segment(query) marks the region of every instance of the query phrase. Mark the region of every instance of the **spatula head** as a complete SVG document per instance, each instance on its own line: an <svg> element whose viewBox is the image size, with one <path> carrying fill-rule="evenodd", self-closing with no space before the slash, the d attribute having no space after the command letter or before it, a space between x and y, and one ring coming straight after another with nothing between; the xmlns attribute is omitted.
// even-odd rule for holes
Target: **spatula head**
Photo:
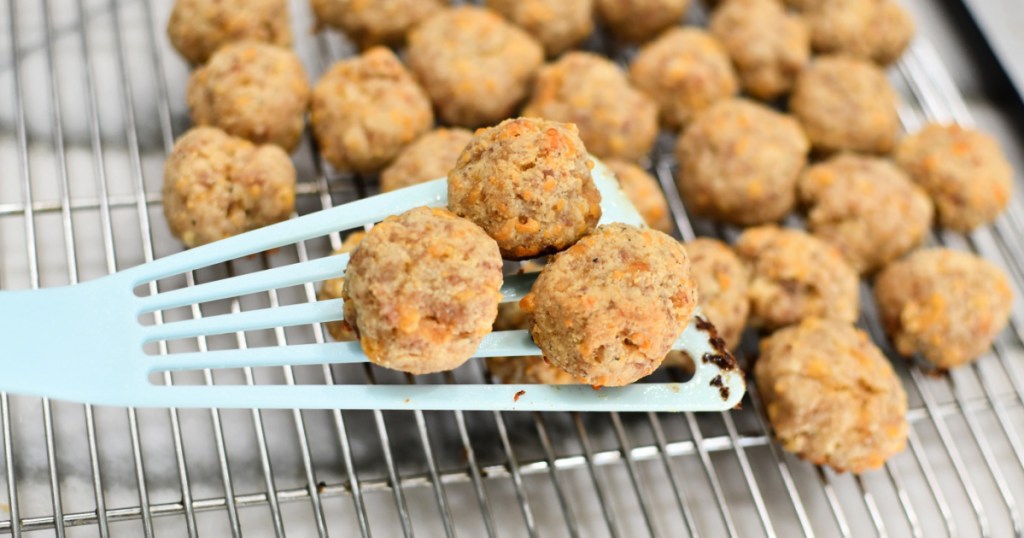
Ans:
<svg viewBox="0 0 1024 538"><path fill-rule="evenodd" d="M0 294L0 323L15 336L5 352L13 353L0 382L0 390L96 404L165 407L400 409L639 411L701 411L730 409L740 401L745 389L744 378L710 324L698 314L673 346L688 352L697 366L693 378L685 383L646 383L596 390L587 386L489 385L473 384L427 385L350 385L166 386L150 383L153 372L250 367L361 363L368 361L357 343L313 344L203 352L173 353L172 341L219 334L320 323L342 319L341 300L293 305L144 326L139 320L154 312L229 299L269 290L318 281L344 274L348 256L333 256L138 297L133 290L157 280L339 231L367 226L413 207L447 205L446 180L441 179L322 211L157 260L152 263L74 287ZM596 161L592 174L602 197L602 224L616 221L643 227L643 221L607 167ZM525 331L502 331L486 336L476 356L529 356L541 354ZM508 276L502 290L504 302L519 300L533 284L530 276Z"/></svg>

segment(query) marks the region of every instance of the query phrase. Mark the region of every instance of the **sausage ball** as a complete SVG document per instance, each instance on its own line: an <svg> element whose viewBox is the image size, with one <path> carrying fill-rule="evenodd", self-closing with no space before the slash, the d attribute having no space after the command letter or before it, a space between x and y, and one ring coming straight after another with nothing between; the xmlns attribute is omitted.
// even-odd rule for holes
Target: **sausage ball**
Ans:
<svg viewBox="0 0 1024 538"><path fill-rule="evenodd" d="M323 301L341 298L344 284L344 277L339 277L325 281L318 292L317 299ZM338 341L353 341L357 339L353 330L345 321L335 321L324 324L331 337ZM341 246L333 255L351 253L365 237L366 232L358 231L350 234L346 237Z"/></svg>
<svg viewBox="0 0 1024 538"><path fill-rule="evenodd" d="M798 187L801 200L808 208L808 225L814 235L837 248L855 270L861 273L870 273L886 265L922 243L930 229L933 215L932 204L924 190L913 183L905 173L889 161L881 158L848 154L841 154L826 161L807 168L800 177Z"/></svg>
<svg viewBox="0 0 1024 538"><path fill-rule="evenodd" d="M735 244L736 253L751 269L751 279L748 288L751 312L750 325L772 331L810 317L819 317L852 323L857 319L859 303L858 275L835 248L801 230L780 228L775 226L764 226L745 230Z"/></svg>
<svg viewBox="0 0 1024 538"><path fill-rule="evenodd" d="M380 175L380 187L382 192L388 192L446 176L455 165L461 153L473 136L470 131L459 128L446 129L439 128L425 134L402 150L395 159Z"/></svg>
<svg viewBox="0 0 1024 538"><path fill-rule="evenodd" d="M485 4L525 30L542 44L547 55L552 58L578 45L592 34L594 29L593 16L593 0L561 0L554 2L547 0L487 0Z"/></svg>
<svg viewBox="0 0 1024 538"><path fill-rule="evenodd" d="M484 336L490 332L501 299L502 261L496 245L478 226L443 209L421 207L388 218L371 229L352 253L345 275L343 290L345 320L354 330L370 362L416 375L455 369L474 354Z"/></svg>
<svg viewBox="0 0 1024 538"><path fill-rule="evenodd" d="M217 126L232 135L248 139L258 144L273 143L291 152L301 139L310 92L305 72L299 59L292 51L271 45L250 41L230 44L218 50L204 66L193 72L188 84L187 99L193 124Z"/></svg>
<svg viewBox="0 0 1024 538"><path fill-rule="evenodd" d="M1002 270L973 254L941 248L933 248L918 251L886 268L876 279L874 292L884 325L899 353L910 356L916 352L941 369L952 368L972 361L984 353L1007 322L1013 304L1013 293L1009 280Z"/></svg>
<svg viewBox="0 0 1024 538"><path fill-rule="evenodd" d="M883 65L891 63L901 56L914 35L914 24L910 14L897 3L890 0L813 0L801 2L805 20L811 30L811 39L814 50L821 53L840 54L871 60Z"/></svg>
<svg viewBox="0 0 1024 538"><path fill-rule="evenodd" d="M699 115L678 140L676 148L679 171L676 179L681 195L695 213L741 225L751 225L779 221L794 207L796 180L806 161L810 145L799 124L788 116L751 101L740 99L731 99L718 103Z"/></svg>
<svg viewBox="0 0 1024 538"><path fill-rule="evenodd" d="M377 171L391 161L403 148L432 127L434 121L432 109L428 98L409 73L389 49L378 46L357 57L336 63L317 83L313 91L311 110L311 121L322 155L338 170L364 173Z"/></svg>
<svg viewBox="0 0 1024 538"><path fill-rule="evenodd" d="M446 10L422 23L410 33L406 61L423 85L444 121L452 125L475 127L494 124L510 116L525 97L532 80L544 57L542 46L525 32L488 10L470 5Z"/></svg>
<svg viewBox="0 0 1024 538"><path fill-rule="evenodd" d="M901 57L914 37L915 31L914 21L909 12L895 1L889 0L884 0L876 4L876 10L872 21L874 32L867 35L874 35L875 39L871 49L871 57L874 61L883 65L888 65Z"/></svg>
<svg viewBox="0 0 1024 538"><path fill-rule="evenodd" d="M690 265L684 248L667 234L650 229L642 229L622 224L610 224L599 228L548 263L520 305L529 318L531 335L547 360L582 382L597 386L618 386L631 383L653 372L662 362L675 341L689 322L697 302L697 287L690 275Z"/></svg>
<svg viewBox="0 0 1024 538"><path fill-rule="evenodd" d="M842 151L882 154L891 153L899 127L899 119L896 115L896 94L881 68L865 60L842 56L819 56L801 73L790 97L790 112L800 120L815 150L825 154Z"/></svg>
<svg viewBox="0 0 1024 538"><path fill-rule="evenodd" d="M555 366L540 356L528 356L524 357L495 357L487 359L488 370L504 384L579 384L580 382L563 370ZM528 319L517 302L500 304L498 316L494 324L494 331L511 330L529 329ZM685 375L692 375L695 369L693 361L684 351L672 350L666 356L661 368L677 368ZM528 272L539 272L543 266L526 261L523 268Z"/></svg>
<svg viewBox="0 0 1024 538"><path fill-rule="evenodd" d="M580 131L580 136L591 153L597 157L636 160L650 153L658 132L658 106L646 95L632 87L622 69L609 60L591 53L571 52L563 56L560 60L541 69L534 85L532 97L523 110L523 116L534 116L569 123L575 123Z"/></svg>
<svg viewBox="0 0 1024 538"><path fill-rule="evenodd" d="M900 142L895 152L896 162L920 185L929 193L937 208L939 222L945 227L964 232L994 221L1005 208L1011 195L1013 180L1013 170L995 139L985 133L955 125L931 124Z"/></svg>
<svg viewBox="0 0 1024 538"><path fill-rule="evenodd" d="M859 473L881 467L887 459L904 449L908 432L906 394L890 363L864 332L844 322L809 317L798 325L781 330L762 341L760 356L754 367L754 377L765 403L768 418L783 449L817 465L827 465L839 472Z"/></svg>
<svg viewBox="0 0 1024 538"><path fill-rule="evenodd" d="M448 0L311 0L311 4L318 23L339 29L362 48L367 48L378 45L398 45L404 42L408 32L419 23L445 8Z"/></svg>
<svg viewBox="0 0 1024 538"><path fill-rule="evenodd" d="M645 170L631 162L616 160L609 160L604 163L615 175L623 192L629 200L636 208L648 226L666 233L671 233L673 225L671 216L666 198L656 179Z"/></svg>
<svg viewBox="0 0 1024 538"><path fill-rule="evenodd" d="M578 384L579 382L566 372L554 366L540 356L526 356L522 357L494 357L486 359L488 370L504 384ZM518 302L504 303L499 306L498 316L494 324L495 331L528 329L528 321L526 315L520 308Z"/></svg>
<svg viewBox="0 0 1024 538"><path fill-rule="evenodd" d="M599 17L617 38L630 42L641 43L651 40L668 28L679 24L689 4L689 0L595 0Z"/></svg>
<svg viewBox="0 0 1024 538"><path fill-rule="evenodd" d="M789 101L791 113L800 120L815 150L826 153L844 150L867 153L888 153L892 150L899 127L896 94L880 68L870 62L848 57L824 56L816 59L799 75Z"/></svg>
<svg viewBox="0 0 1024 538"><path fill-rule="evenodd" d="M529 259L563 250L594 229L601 215L600 196L591 176L592 163L574 125L531 118L519 118L505 121L494 127L479 130L461 154L455 167L448 175L448 205L452 211L475 222L497 241L502 254L507 259Z"/></svg>
<svg viewBox="0 0 1024 538"><path fill-rule="evenodd" d="M290 158L280 147L272 145L256 145L244 139L231 136L218 129L210 127L198 127L190 130L177 140L164 165L163 206L171 232L188 247L199 246L288 219L294 210L296 172Z"/></svg>
<svg viewBox="0 0 1024 538"><path fill-rule="evenodd" d="M739 343L746 324L750 308L747 293L750 271L729 246L718 240L707 238L698 238L684 244L691 263L691 273L696 283L699 293L699 304L704 314L717 330L730 349L734 349Z"/></svg>
<svg viewBox="0 0 1024 538"><path fill-rule="evenodd" d="M675 28L666 32L640 50L630 67L630 75L635 85L654 99L659 108L661 123L666 127L676 129L685 127L696 114L720 100L735 95L738 90L738 82L726 50L718 40L703 30L692 28Z"/></svg>
<svg viewBox="0 0 1024 538"><path fill-rule="evenodd" d="M810 40L808 28L800 17L789 13L775 0L728 0L712 14L709 27L712 33L725 47L737 71L742 88L753 97L764 100L771 100L790 91L797 75L807 63L810 56Z"/></svg>
<svg viewBox="0 0 1024 538"><path fill-rule="evenodd" d="M167 32L171 43L188 62L194 65L203 64L218 48L227 43L246 40L258 41L289 48L292 42L289 11L286 0L176 0L170 15Z"/></svg>

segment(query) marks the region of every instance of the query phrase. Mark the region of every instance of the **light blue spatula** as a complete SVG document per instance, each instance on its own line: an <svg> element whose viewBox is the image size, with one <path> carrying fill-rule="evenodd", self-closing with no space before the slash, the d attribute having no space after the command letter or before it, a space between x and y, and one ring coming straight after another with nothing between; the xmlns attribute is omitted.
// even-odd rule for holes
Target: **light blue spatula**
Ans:
<svg viewBox="0 0 1024 538"><path fill-rule="evenodd" d="M287 306L153 325L142 325L140 317L151 312L219 300L342 276L349 256L332 256L142 297L133 292L139 285L339 231L357 228L421 205L446 206L447 190L444 178L428 183L361 200L257 230L75 286L29 291L0 292L0 391L103 405L150 407L511 410L642 411L712 411L733 408L746 391L743 376L714 344L712 328L692 321L674 345L696 359L696 374L687 383L645 383L595 390L588 386L503 385L345 385L169 386L150 383L152 372L225 368L366 362L358 342L301 345L164 355L147 355L145 343L340 320L343 312L341 299ZM602 195L603 223L618 222L642 225L642 219L620 190L611 172L599 163L592 174ZM476 357L540 355L526 331L502 331L488 335L479 348ZM520 299L531 288L532 275L507 277L502 290L506 302Z"/></svg>

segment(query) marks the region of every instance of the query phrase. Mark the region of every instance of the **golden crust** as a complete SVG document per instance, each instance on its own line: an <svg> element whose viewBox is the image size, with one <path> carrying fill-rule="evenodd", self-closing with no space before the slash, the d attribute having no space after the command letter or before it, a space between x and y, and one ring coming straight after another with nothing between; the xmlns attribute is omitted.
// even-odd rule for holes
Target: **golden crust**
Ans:
<svg viewBox="0 0 1024 538"><path fill-rule="evenodd" d="M909 44L915 32L913 21L909 13L896 2L889 0L813 0L801 2L804 16L811 30L813 48L816 52L828 54L842 54L873 61L883 65L893 62L900 56Z"/></svg>
<svg viewBox="0 0 1024 538"><path fill-rule="evenodd" d="M815 59L798 77L789 102L791 113L799 119L815 150L826 153L844 150L857 152L885 154L892 150L900 126L896 110L897 96L881 68L867 61L850 57L834 56L822 56Z"/></svg>
<svg viewBox="0 0 1024 538"><path fill-rule="evenodd" d="M539 356L528 356L526 357L496 357L487 359L488 370L502 383L509 384L580 384L578 379ZM494 324L494 331L509 330L522 330L530 328L527 316L521 309L518 302L500 304L498 316ZM686 375L692 375L695 368L693 361L685 352L672 350L666 356L661 368L678 368ZM526 262L523 268L525 272L539 272L542 266L531 262Z"/></svg>
<svg viewBox="0 0 1024 538"><path fill-rule="evenodd" d="M776 0L727 0L712 13L709 29L721 42L729 54L737 71L743 89L753 97L764 100L771 100L790 91L797 75L808 62L810 55L810 36L808 28L801 17L786 12Z"/></svg>
<svg viewBox="0 0 1024 538"><path fill-rule="evenodd" d="M795 205L797 176L807 161L809 143L800 126L794 119L755 102L743 99L729 99L718 103L701 113L677 141L676 154L680 167L676 180L681 195L692 210L699 214L741 225L761 224L781 220Z"/></svg>
<svg viewBox="0 0 1024 538"><path fill-rule="evenodd" d="M621 68L605 58L587 52L569 52L557 61L542 68L538 74L530 100L524 107L522 115L540 117L557 121L576 124L589 152L598 158L615 158L635 161L648 154L653 146L658 132L658 109L654 101L630 85L628 78Z"/></svg>
<svg viewBox="0 0 1024 538"><path fill-rule="evenodd" d="M544 60L543 49L531 36L490 10L471 6L463 6L445 10L421 23L409 35L406 60L437 108L439 116L448 124L466 127L491 125L511 116L526 95L535 73Z"/></svg>
<svg viewBox="0 0 1024 538"><path fill-rule="evenodd" d="M375 47L354 58L338 62L316 83L313 92L311 110L311 123L322 154L336 169L363 173L377 171L389 163L403 148L432 127L434 119L429 99L410 74L390 49Z"/></svg>
<svg viewBox="0 0 1024 538"><path fill-rule="evenodd" d="M344 285L344 278L340 277L327 280L322 285L317 295L317 299L321 301L341 298ZM335 321L324 324L328 332L336 341L353 341L357 338L351 327L344 321ZM366 232L359 231L348 234L339 249L331 255L350 254L366 235Z"/></svg>
<svg viewBox="0 0 1024 538"><path fill-rule="evenodd" d="M284 47L290 47L292 43L291 22L286 0L176 0L169 19L167 31L171 43L190 64L197 65L204 63L218 48L227 43L246 40L260 41Z"/></svg>
<svg viewBox="0 0 1024 538"><path fill-rule="evenodd" d="M739 343L749 315L750 305L747 293L751 272L729 246L718 240L707 238L698 238L684 244L691 264L691 273L696 283L699 293L699 304L703 312L730 349L734 349Z"/></svg>
<svg viewBox="0 0 1024 538"><path fill-rule="evenodd" d="M448 4L448 0L311 0L311 5L318 23L336 28L344 32L353 41L364 49L379 45L399 45L403 43L408 32L419 23L440 11Z"/></svg>
<svg viewBox="0 0 1024 538"><path fill-rule="evenodd" d="M747 291L751 302L750 325L772 330L799 322L807 317L821 317L851 323L857 319L859 304L858 275L835 248L801 230L781 228L774 226L764 226L745 230L734 245L737 253L751 269L751 280Z"/></svg>
<svg viewBox="0 0 1024 538"><path fill-rule="evenodd" d="M553 259L542 271L531 291L519 304L529 318L531 335L548 361L585 383L597 386L617 386L631 383L653 372L662 362L675 340L689 322L697 302L696 285L691 278L686 252L678 242L661 232L618 224L611 224L602 227Z"/></svg>
<svg viewBox="0 0 1024 538"><path fill-rule="evenodd" d="M650 96L658 104L661 123L668 128L676 129L684 127L701 111L709 107L717 101L735 95L738 91L738 82L727 52L718 40L703 30L687 27L668 30L655 40L641 48L630 67L630 76L635 85Z"/></svg>
<svg viewBox="0 0 1024 538"><path fill-rule="evenodd" d="M875 35L875 41L872 48L871 58L876 62L885 65L895 62L906 50L913 38L916 31L914 21L909 12L896 2L891 0L883 0L877 4L876 11L872 21L873 32L869 32L869 35Z"/></svg>
<svg viewBox="0 0 1024 538"><path fill-rule="evenodd" d="M754 368L754 375L777 439L784 449L816 464L832 466L836 471L859 473L881 467L887 459L905 448L908 426L906 419L907 397L899 380L888 361L865 333L841 321L808 318L799 324L779 331L761 342L761 354Z"/></svg>
<svg viewBox="0 0 1024 538"><path fill-rule="evenodd" d="M938 248L919 250L901 261L894 263L881 272L875 282L874 293L884 325L899 353L906 355L917 353L940 368L952 368L972 361L987 351L996 336L1006 324L1012 307L1013 293L1009 279L999 268L973 254Z"/></svg>
<svg viewBox="0 0 1024 538"><path fill-rule="evenodd" d="M630 42L642 43L654 39L666 29L679 24L689 5L690 0L596 0L597 12L600 18L617 38Z"/></svg>
<svg viewBox="0 0 1024 538"><path fill-rule="evenodd" d="M501 298L502 262L496 245L479 227L443 209L421 207L388 218L374 227L353 251L346 271L343 289L345 320L355 330L364 352L374 364L414 374L422 374L455 369L473 355L484 336L490 332Z"/></svg>
<svg viewBox="0 0 1024 538"><path fill-rule="evenodd" d="M280 147L272 145L256 145L212 127L196 127L187 132L177 140L164 165L163 201L165 214L172 233L188 247L195 247L288 219L294 208L296 173L290 158Z"/></svg>
<svg viewBox="0 0 1024 538"><path fill-rule="evenodd" d="M502 383L507 384L576 384L580 382L569 374L553 365L539 356L527 356L523 357L493 357L487 359L487 367L490 373ZM525 330L529 328L527 315L520 308L518 302L510 302L499 305L498 315L494 323L494 331L515 330ZM531 261L523 262L521 272L526 273L535 273L540 271L543 266Z"/></svg>
<svg viewBox="0 0 1024 538"><path fill-rule="evenodd" d="M301 139L305 123L305 115L310 97L310 87L300 60L291 50L253 41L228 44L218 50L204 66L194 71L188 82L187 100L193 122L197 125L210 125L218 127L232 135L242 137L258 144L273 143L291 152Z"/></svg>
<svg viewBox="0 0 1024 538"><path fill-rule="evenodd" d="M498 12L523 29L541 43L549 57L554 57L578 45L593 33L594 28L593 15L593 0L561 0L557 1L543 0L487 0L485 5Z"/></svg>
<svg viewBox="0 0 1024 538"><path fill-rule="evenodd" d="M814 235L837 248L859 273L870 273L886 265L922 243L930 230L934 211L931 202L924 190L913 183L905 173L889 161L881 158L844 153L810 167L801 174L798 186L801 200L808 208L808 225Z"/></svg>
<svg viewBox="0 0 1024 538"><path fill-rule="evenodd" d="M527 259L563 250L594 229L601 215L600 196L589 172L593 165L573 125L532 118L519 118L505 121L495 127L479 130L460 156L457 164L448 177L448 204L452 211L475 222L497 241L505 259Z"/></svg>
<svg viewBox="0 0 1024 538"><path fill-rule="evenodd" d="M916 133L902 140L895 151L895 157L900 166L930 194L936 206L940 223L944 226L959 231L969 231L981 225L991 223L1005 208L1011 195L1013 180L1013 171L997 142L993 137L975 130L954 125L931 124Z"/></svg>
<svg viewBox="0 0 1024 538"><path fill-rule="evenodd" d="M657 180L641 167L631 162L616 160L608 160L603 162L615 175L623 192L644 219L645 223L652 228L667 233L671 233L673 226L667 200Z"/></svg>
<svg viewBox="0 0 1024 538"><path fill-rule="evenodd" d="M390 165L380 175L380 192L388 192L446 176L456 164L459 156L473 136L470 131L459 128L447 129L439 128L425 134L404 148Z"/></svg>

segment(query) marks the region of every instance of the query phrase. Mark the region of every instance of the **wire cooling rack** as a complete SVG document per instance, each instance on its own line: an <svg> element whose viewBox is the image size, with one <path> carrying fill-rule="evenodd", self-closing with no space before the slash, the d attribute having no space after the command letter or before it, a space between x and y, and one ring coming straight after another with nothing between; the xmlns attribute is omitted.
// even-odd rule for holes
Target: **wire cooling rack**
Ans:
<svg viewBox="0 0 1024 538"><path fill-rule="evenodd" d="M327 536L369 535L772 536L822 535L1004 536L1024 530L1019 502L1024 499L1024 373L1020 364L1024 322L1019 300L1010 326L987 357L946 377L931 377L893 358L911 400L909 448L878 471L859 476L839 475L788 456L772 443L754 386L738 411L719 414L633 414L125 409L87 406L1 394L0 533L66 536ZM188 70L169 48L163 30L170 3L133 0L0 1L0 289L71 284L163 256L181 248L165 229L160 202L163 157L187 124L183 92ZM973 123L969 112L934 48L921 38L891 74L905 101L900 114L908 131L929 119ZM372 367L271 368L164 375L165 383L417 383L415 379ZM1019 195L995 226L969 235L938 234L933 241L979 252L1007 269L1019 291L1024 288L1024 214ZM302 214L374 193L376 180L335 174L323 165L308 137L295 155L299 176L297 209ZM337 235L290 249L158 283L168 289L328 254L342 239ZM293 1L297 46L312 79L352 50L334 33L312 34L307 4ZM192 350L326 341L321 326L306 326L201 339L185 344ZM680 235L734 236L738 231L687 218L672 181L671 139L661 140L650 163L668 195ZM315 288L308 284L208 306L161 313L168 320L315 300ZM481 365L473 364L432 381L487 381ZM883 342L867 290L861 325Z"/></svg>

